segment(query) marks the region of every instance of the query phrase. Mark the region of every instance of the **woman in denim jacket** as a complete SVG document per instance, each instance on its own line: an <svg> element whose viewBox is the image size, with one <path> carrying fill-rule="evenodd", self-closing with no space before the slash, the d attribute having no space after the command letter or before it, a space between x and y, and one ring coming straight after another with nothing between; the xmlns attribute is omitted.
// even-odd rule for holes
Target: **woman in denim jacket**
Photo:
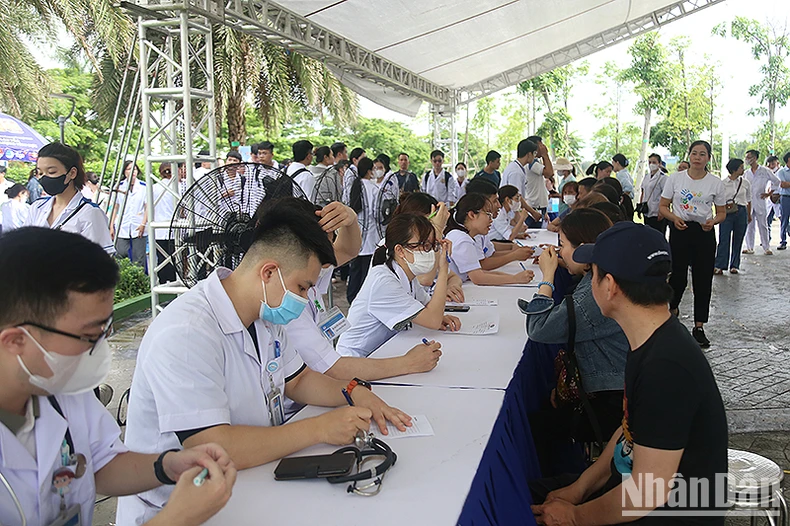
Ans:
<svg viewBox="0 0 790 526"><path fill-rule="evenodd" d="M598 235L613 225L601 211L590 209L577 209L564 218L560 226L560 246L558 251L553 247L548 248L540 255L539 262L544 280L526 310L528 336L534 341L547 344L561 344L565 349L569 338L568 297L556 306L552 298L554 276L561 257L570 273L582 277L572 295L576 320L575 353L583 386L588 394L605 439L619 426L622 418L622 403L625 367L629 344L620 326L613 320L603 316L593 297L591 286L592 275L588 266L575 263L571 257L576 248L583 243L594 243ZM551 398L539 412L530 415L531 426L541 466L550 460L553 445L574 437L579 441L593 441L594 435L587 414L581 415L572 407L562 407L552 390Z"/></svg>

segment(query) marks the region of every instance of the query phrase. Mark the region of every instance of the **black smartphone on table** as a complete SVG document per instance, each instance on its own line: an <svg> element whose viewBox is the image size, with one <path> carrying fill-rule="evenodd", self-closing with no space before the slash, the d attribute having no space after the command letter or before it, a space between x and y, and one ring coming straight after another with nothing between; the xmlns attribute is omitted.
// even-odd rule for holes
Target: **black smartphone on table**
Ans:
<svg viewBox="0 0 790 526"><path fill-rule="evenodd" d="M444 311L447 312L467 312L470 310L470 306L466 305L446 305Z"/></svg>
<svg viewBox="0 0 790 526"><path fill-rule="evenodd" d="M356 461L356 455L350 452L334 454L283 458L275 469L274 474L276 480L294 480L346 475L350 472Z"/></svg>

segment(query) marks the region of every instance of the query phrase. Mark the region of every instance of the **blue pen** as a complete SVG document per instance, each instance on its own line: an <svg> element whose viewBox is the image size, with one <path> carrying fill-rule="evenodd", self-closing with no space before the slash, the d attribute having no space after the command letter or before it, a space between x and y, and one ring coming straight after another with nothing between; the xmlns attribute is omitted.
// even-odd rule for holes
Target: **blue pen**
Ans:
<svg viewBox="0 0 790 526"><path fill-rule="evenodd" d="M520 266L521 266L522 270L527 270L524 265L523 263L519 262Z"/></svg>
<svg viewBox="0 0 790 526"><path fill-rule="evenodd" d="M345 398L349 406L354 407L355 404L354 404L353 400L350 395L344 387L342 390L343 395Z"/></svg>
<svg viewBox="0 0 790 526"><path fill-rule="evenodd" d="M430 343L426 338L422 338L422 343L429 346L430 344Z"/></svg>

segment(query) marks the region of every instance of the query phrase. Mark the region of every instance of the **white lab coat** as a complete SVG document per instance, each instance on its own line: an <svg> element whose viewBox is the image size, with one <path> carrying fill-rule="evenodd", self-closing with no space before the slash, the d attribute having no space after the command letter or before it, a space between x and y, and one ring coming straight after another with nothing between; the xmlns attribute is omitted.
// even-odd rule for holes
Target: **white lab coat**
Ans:
<svg viewBox="0 0 790 526"><path fill-rule="evenodd" d="M761 197L761 194L767 192L772 189L779 189L780 180L766 167L760 165L754 173L751 168L745 169L744 178L750 182L752 191L752 221L748 224L745 239L746 249L753 250L755 243L755 230L759 231L761 245L764 250L770 250L770 237L767 222L768 208L766 199Z"/></svg>
<svg viewBox="0 0 790 526"><path fill-rule="evenodd" d="M54 202L54 197L43 197L37 200L32 204L29 216L25 226L36 226L56 229L79 234L100 245L108 254L113 255L116 251L110 236L107 217L97 205L85 197L78 191L66 207L50 226L47 219L51 212ZM73 217L69 218L73 212L82 202L86 202Z"/></svg>
<svg viewBox="0 0 790 526"><path fill-rule="evenodd" d="M128 451L120 439L120 430L113 418L91 391L80 395L61 395L56 398L68 422L58 414L46 397L38 397L40 415L35 424L36 460L8 428L0 424L0 471L10 484L21 504L29 525L46 525L55 519L59 513L60 497L53 492L52 475L61 465L60 452L66 429L70 431L76 452L85 455L88 466L83 477L72 480L66 498L67 507L77 504L81 504L81 525L91 526L96 494L94 474L105 466L119 454ZM7 526L22 524L17 509L4 485L0 484L0 523Z"/></svg>
<svg viewBox="0 0 790 526"><path fill-rule="evenodd" d="M458 182L455 176L444 170L440 174L436 175L432 169L423 176L422 187L422 191L431 195L440 202L445 202L448 206L458 201L460 189Z"/></svg>

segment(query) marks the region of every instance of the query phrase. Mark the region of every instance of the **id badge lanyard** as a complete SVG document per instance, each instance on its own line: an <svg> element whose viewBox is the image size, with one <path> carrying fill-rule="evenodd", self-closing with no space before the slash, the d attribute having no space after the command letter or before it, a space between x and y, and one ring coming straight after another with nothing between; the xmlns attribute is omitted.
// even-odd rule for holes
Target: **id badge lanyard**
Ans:
<svg viewBox="0 0 790 526"><path fill-rule="evenodd" d="M87 461L84 455L76 452L67 421L67 427L60 449L60 467L54 470L51 482L52 486L51 491L60 497L60 511L56 520L49 525L54 526L80 524L80 504L74 504L67 508L66 501L66 495L70 492L72 480L81 478L86 473ZM55 410L65 421L65 416L58 402L54 396L49 396L48 399Z"/></svg>
<svg viewBox="0 0 790 526"><path fill-rule="evenodd" d="M269 392L266 396L267 400L267 404L270 416L270 421L272 426L280 426L285 420L281 389L275 385L273 378L273 374L279 369L280 365L278 361L281 355L281 346L279 340L274 340L274 359L269 361L266 365L266 370L268 374L269 384Z"/></svg>

